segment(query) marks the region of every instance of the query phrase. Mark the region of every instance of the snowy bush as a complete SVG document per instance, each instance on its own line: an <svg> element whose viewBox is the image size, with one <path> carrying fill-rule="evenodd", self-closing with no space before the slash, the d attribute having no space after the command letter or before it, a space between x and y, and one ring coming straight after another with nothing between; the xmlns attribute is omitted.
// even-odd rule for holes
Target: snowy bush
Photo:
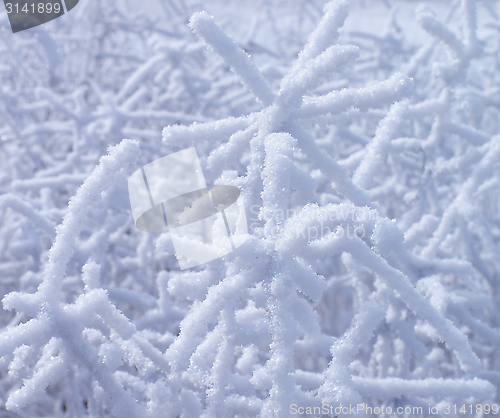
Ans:
<svg viewBox="0 0 500 418"><path fill-rule="evenodd" d="M197 4L175 0L161 2L162 14L125 13L119 4L87 0L68 15L30 31L10 34L6 17L1 21L2 49L1 79L0 272L4 311L0 317L0 393L3 417L152 417L425 416L442 415L479 417L493 413L500 400L500 258L499 173L500 149L498 3L472 0L434 3L437 9L400 0L348 4L347 0L243 3L238 19L231 3ZM170 235L141 232L134 225L127 190L128 176L147 162L192 146L196 147L207 183L238 186L246 208L250 235L242 246L223 258L186 271L179 269ZM372 29L363 27L371 13L383 15L383 21L372 19Z"/></svg>

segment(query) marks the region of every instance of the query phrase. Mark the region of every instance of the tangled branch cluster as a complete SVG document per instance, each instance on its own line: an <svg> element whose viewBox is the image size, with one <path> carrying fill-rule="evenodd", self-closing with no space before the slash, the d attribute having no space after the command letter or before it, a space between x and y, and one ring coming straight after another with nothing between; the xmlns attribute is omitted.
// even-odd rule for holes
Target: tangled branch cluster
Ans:
<svg viewBox="0 0 500 418"><path fill-rule="evenodd" d="M64 41L42 28L20 49L2 69L2 148L6 163L0 179L0 271L4 310L0 340L0 393L5 417L55 416L60 417L287 417L293 405L305 407L368 405L389 408L452 404L499 402L500 282L498 181L500 149L499 125L497 16L492 5L479 9L492 23L479 32L476 0L463 0L454 5L445 23L428 8L418 8L417 21L433 38L416 49L397 22L396 7L389 28L380 36L340 31L349 12L347 0L334 0L326 4L321 18L314 2L289 5L282 16L301 16L304 27L314 27L294 61L273 3L264 2L262 24L277 50L261 45L258 26L235 43L208 13L195 13L188 22L201 44L184 23L194 9L174 0L163 3L173 18L168 30L157 21L123 16L111 3L102 7L90 2L75 14L74 38ZM250 235L244 244L225 257L186 272L179 271L169 234L147 234L135 229L128 202L127 176L140 165L189 146L196 146L207 183L238 186L247 211ZM22 84L28 70L41 76L30 88ZM93 45L77 56L68 51L84 41ZM85 37L84 25L92 27L91 38Z"/></svg>

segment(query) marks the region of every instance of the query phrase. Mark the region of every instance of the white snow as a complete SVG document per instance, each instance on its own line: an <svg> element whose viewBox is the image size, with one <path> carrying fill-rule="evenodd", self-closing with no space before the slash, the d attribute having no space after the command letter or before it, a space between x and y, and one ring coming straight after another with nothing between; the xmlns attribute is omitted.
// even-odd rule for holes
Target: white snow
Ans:
<svg viewBox="0 0 500 418"><path fill-rule="evenodd" d="M423 416L449 416L446 408L467 410L456 415L481 417L498 414L500 378L500 64L499 1L319 0L192 1L188 0L109 1L81 0L72 12L44 25L13 35L5 13L0 19L0 285L3 307L0 316L0 416L8 418L57 417L117 418L347 416L381 416L413 416L422 407ZM127 189L128 176L150 162L194 146L207 184L238 186L246 211L249 237L227 257L181 272L169 233L146 233L135 227Z"/></svg>

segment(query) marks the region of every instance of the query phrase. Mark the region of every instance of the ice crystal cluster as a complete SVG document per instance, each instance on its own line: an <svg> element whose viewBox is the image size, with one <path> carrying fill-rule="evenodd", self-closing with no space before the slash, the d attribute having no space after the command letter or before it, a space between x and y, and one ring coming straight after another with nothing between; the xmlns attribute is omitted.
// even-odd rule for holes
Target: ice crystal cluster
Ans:
<svg viewBox="0 0 500 418"><path fill-rule="evenodd" d="M239 15L231 3L164 0L159 14L127 13L113 1L88 1L64 17L24 33L10 34L6 17L1 21L0 106L0 285L4 310L0 316L0 417L193 418L320 416L395 416L434 416L429 407L443 415L447 405L467 406L466 414L451 410L450 416L484 416L486 406L500 403L500 135L500 56L498 2L465 0L424 5L400 0L377 2L262 0L242 3ZM135 228L128 198L127 177L147 162L194 145L207 183L238 186L246 208L250 236L242 246L221 259L181 272L169 234L146 233ZM355 410L350 407L364 404L374 410ZM363 28L373 12L372 29Z"/></svg>

